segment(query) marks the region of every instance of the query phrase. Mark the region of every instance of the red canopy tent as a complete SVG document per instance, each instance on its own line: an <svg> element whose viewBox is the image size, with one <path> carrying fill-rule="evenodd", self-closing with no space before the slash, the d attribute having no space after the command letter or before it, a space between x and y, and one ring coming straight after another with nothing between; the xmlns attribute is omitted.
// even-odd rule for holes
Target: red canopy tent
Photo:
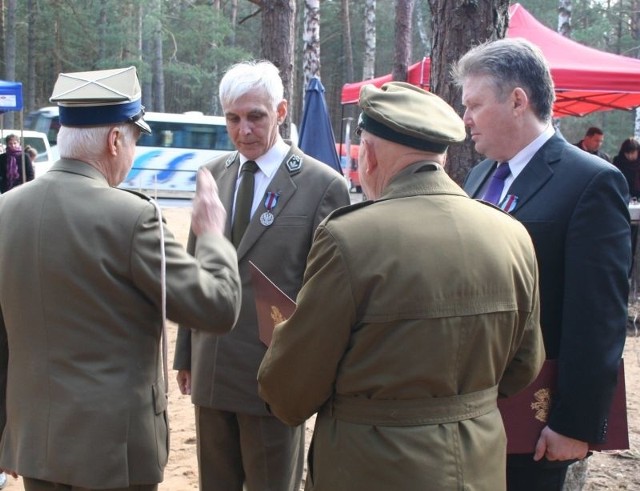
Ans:
<svg viewBox="0 0 640 491"><path fill-rule="evenodd" d="M516 3L509 7L509 25L506 37L513 38L520 37L529 40L541 49L549 63L556 90L556 102L554 106L554 117L583 116L593 112L614 109L628 110L640 106L640 60L609 53L585 46L561 35L539 23L524 7ZM343 85L341 100L342 104L357 103L361 85L373 83L377 86L391 80L391 74L370 80ZM430 59L426 58L408 68L408 82L428 89L430 66Z"/></svg>

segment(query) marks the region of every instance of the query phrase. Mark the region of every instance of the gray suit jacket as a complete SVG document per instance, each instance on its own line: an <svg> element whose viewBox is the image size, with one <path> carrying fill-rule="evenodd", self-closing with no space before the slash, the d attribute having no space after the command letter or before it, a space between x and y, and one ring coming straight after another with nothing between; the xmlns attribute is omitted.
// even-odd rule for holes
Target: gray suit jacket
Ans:
<svg viewBox="0 0 640 491"><path fill-rule="evenodd" d="M554 135L533 157L509 188L515 207L509 212L527 228L535 247L540 271L541 324L548 359L558 359L559 367L558 391L549 418L549 426L561 434L592 443L600 443L605 440L608 426L607 418L626 335L627 300L629 287L627 278L631 262L631 248L627 185L623 174L610 164L568 143L559 135ZM496 166L494 161L485 160L471 170L463 187L471 197L476 197Z"/></svg>
<svg viewBox="0 0 640 491"><path fill-rule="evenodd" d="M161 282L160 225L153 204L135 194L110 187L99 171L81 161L61 160L44 176L0 196L0 347L0 374L8 376L7 389L0 402L7 407L7 418L0 444L0 466L28 477L89 488L117 488L161 482L168 452L167 403L160 367L161 309ZM167 312L170 319L219 333L230 331L239 311L240 288L235 249L223 236L205 235L200 238L195 261L165 227Z"/></svg>
<svg viewBox="0 0 640 491"><path fill-rule="evenodd" d="M302 153L293 146L267 188L267 192L279 193L277 204L273 209L274 220L271 225L263 225L260 219L266 208L263 200L255 213L237 250L242 282L242 307L236 328L230 334L220 335L210 333L191 331L188 323L181 324L178 335L174 363L174 369L190 369L192 373L192 400L195 405L258 415L268 415L264 404L258 395L256 378L259 365L267 347L259 340L253 292L250 282L249 260L253 262L289 296L294 300L300 287L314 233L319 223L334 209L349 204L348 190L342 177L328 166ZM230 238L232 208L239 163L236 153L213 161L206 166L212 173L217 182L221 199L229 213L225 235ZM191 233L188 248L191 252L197 243ZM332 299L318 299L321 303Z"/></svg>

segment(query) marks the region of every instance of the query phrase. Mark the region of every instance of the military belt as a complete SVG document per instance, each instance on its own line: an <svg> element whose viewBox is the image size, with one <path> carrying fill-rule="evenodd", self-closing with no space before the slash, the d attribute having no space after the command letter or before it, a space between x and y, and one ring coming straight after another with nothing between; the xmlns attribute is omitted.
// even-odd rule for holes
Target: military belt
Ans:
<svg viewBox="0 0 640 491"><path fill-rule="evenodd" d="M451 423L475 418L489 413L497 409L498 388L495 386L488 389L456 396L438 397L405 400L391 399L369 399L361 397L334 395L328 406L329 414L336 419L352 423L380 426L406 426L429 425Z"/></svg>

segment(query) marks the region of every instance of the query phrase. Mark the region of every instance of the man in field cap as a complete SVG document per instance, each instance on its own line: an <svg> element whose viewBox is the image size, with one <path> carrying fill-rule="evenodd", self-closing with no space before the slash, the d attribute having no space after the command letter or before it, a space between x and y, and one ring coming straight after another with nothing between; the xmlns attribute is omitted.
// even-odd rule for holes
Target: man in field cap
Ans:
<svg viewBox="0 0 640 491"><path fill-rule="evenodd" d="M0 386L0 407L6 407L6 418L1 418L0 468L15 476L22 475L25 490L121 490L154 491L162 480L168 452L166 377L166 354L160 351L166 317L194 328L219 333L230 331L238 315L241 291L235 248L222 234L226 216L211 175L200 173L193 207L192 228L199 239L195 257L188 254L165 226L158 207L145 196L116 188L132 166L136 142L141 132L150 130L143 119L139 85L134 68L60 74L51 99L60 105L59 159L46 174L0 197L0 380L6 380L6 389Z"/></svg>
<svg viewBox="0 0 640 491"><path fill-rule="evenodd" d="M318 491L387 491L393 489L441 490L471 488L475 490L496 491L505 490L505 436L496 398L518 392L536 377L544 358L539 325L537 270L533 247L525 229L500 209L470 199L448 176L443 168L447 147L465 139L464 125L455 111L437 96L406 83L390 82L379 88L369 84L361 89L359 173L369 201L335 211L320 226L314 238L296 310L290 319L276 326L272 342L259 370L260 392L276 416L293 426L318 411L306 489Z"/></svg>

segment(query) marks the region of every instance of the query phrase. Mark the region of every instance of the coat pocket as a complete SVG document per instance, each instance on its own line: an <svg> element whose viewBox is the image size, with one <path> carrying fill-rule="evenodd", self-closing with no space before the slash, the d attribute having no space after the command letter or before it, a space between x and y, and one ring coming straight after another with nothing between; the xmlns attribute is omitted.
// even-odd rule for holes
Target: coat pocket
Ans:
<svg viewBox="0 0 640 491"><path fill-rule="evenodd" d="M169 436L168 416L167 412L168 402L166 394L161 384L156 383L152 387L152 394L153 398L155 434L158 464L160 469L164 469L168 460L168 456L170 443Z"/></svg>

